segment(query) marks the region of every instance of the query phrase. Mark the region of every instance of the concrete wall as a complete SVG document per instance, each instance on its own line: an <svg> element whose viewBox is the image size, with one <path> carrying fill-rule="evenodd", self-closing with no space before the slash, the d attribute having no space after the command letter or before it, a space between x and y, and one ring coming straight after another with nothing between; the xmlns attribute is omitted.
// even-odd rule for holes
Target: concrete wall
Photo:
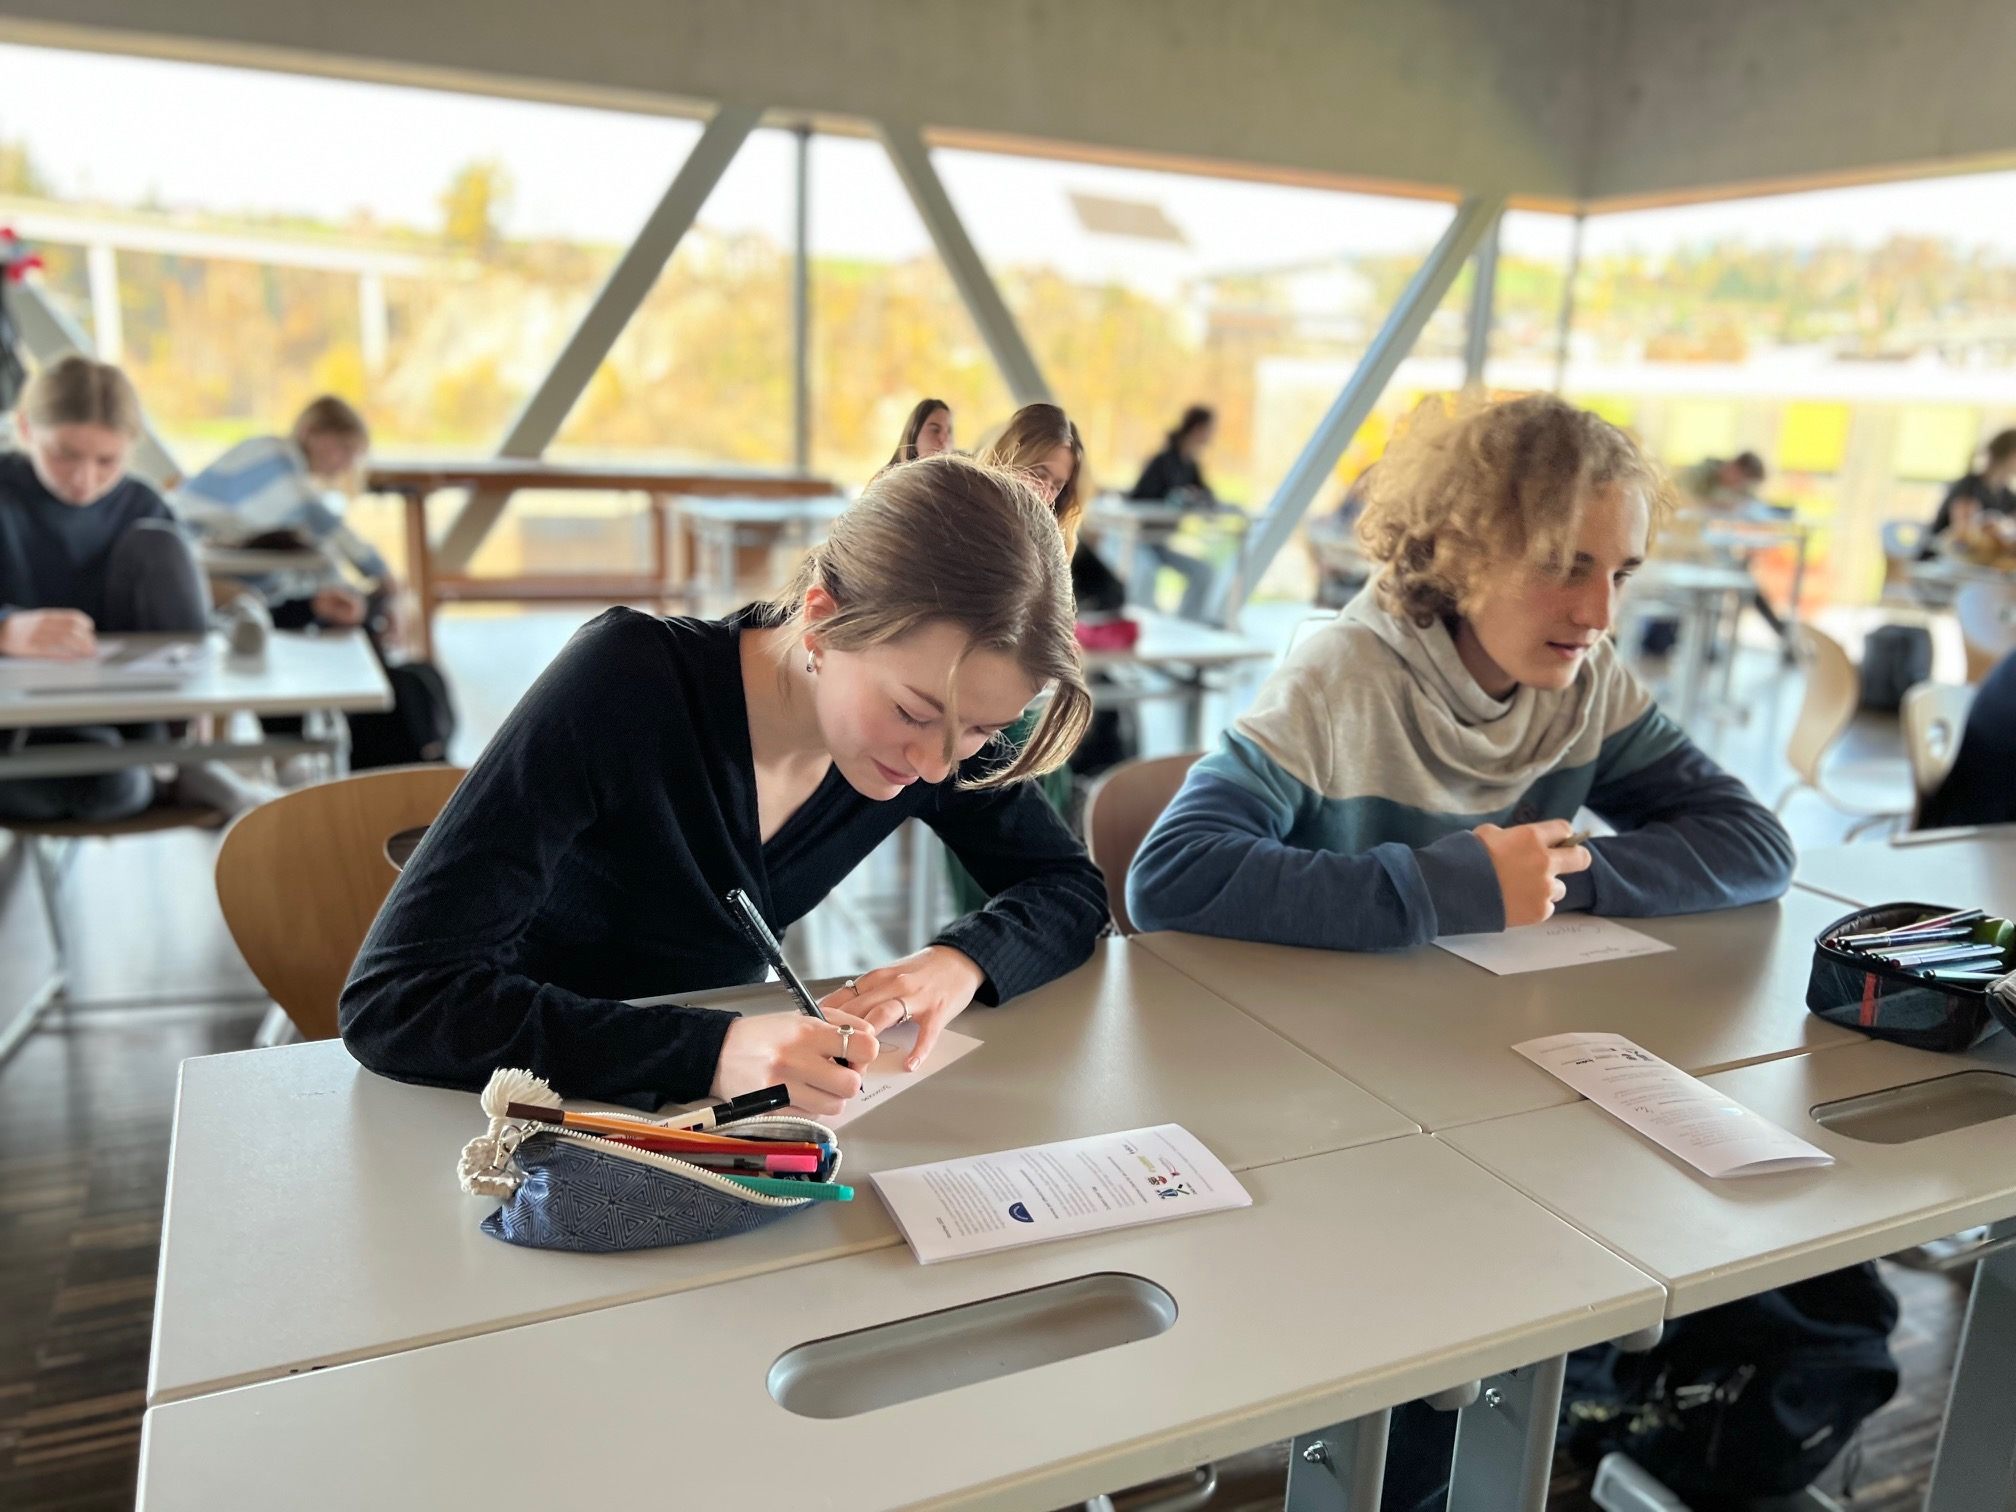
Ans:
<svg viewBox="0 0 2016 1512"><path fill-rule="evenodd" d="M886 116L932 126L1459 189L1476 186L1565 199L1577 191L1593 112L1592 23L1608 0L986 0L410 0L0 0L0 37L583 99L665 106L725 99L852 117Z"/></svg>
<svg viewBox="0 0 2016 1512"><path fill-rule="evenodd" d="M1908 172L1936 163L2007 163L2016 159L2016 2L2000 0L1620 0L1612 33L1603 41L1596 65L1602 84L1587 188L1592 197L1685 193L1705 186L1766 184L1779 179L1850 179ZM2007 216L2009 207L1984 207L1984 215Z"/></svg>

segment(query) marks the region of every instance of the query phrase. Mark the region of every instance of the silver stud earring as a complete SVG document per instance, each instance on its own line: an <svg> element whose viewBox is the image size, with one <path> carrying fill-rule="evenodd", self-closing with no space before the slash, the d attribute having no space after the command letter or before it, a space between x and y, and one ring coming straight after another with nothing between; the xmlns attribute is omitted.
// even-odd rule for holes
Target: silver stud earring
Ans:
<svg viewBox="0 0 2016 1512"><path fill-rule="evenodd" d="M816 675L818 668L815 654L808 649L805 667L807 675Z"/></svg>

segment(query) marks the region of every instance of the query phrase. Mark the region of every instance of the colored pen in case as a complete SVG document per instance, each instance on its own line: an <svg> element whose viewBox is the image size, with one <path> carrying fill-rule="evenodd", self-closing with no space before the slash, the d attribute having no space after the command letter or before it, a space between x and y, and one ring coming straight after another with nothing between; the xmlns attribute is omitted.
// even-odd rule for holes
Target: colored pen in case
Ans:
<svg viewBox="0 0 2016 1512"><path fill-rule="evenodd" d="M660 1127L675 1130L707 1130L783 1108L789 1104L789 1089L781 1084L743 1095L708 1108L696 1110L661 1121Z"/></svg>
<svg viewBox="0 0 2016 1512"><path fill-rule="evenodd" d="M852 1201L855 1190L849 1186L783 1177L748 1176L728 1174L724 1178L763 1194L805 1200Z"/></svg>
<svg viewBox="0 0 2016 1512"><path fill-rule="evenodd" d="M819 1157L802 1155L777 1155L758 1157L724 1156L710 1154L688 1153L679 1156L689 1163L724 1172L745 1172L761 1175L816 1175L821 1163Z"/></svg>
<svg viewBox="0 0 2016 1512"><path fill-rule="evenodd" d="M1861 932L1838 937L1837 944L1854 945L1895 940L1925 931L1973 924L1985 917L1983 910L1977 908L1955 911L1884 930Z"/></svg>
<svg viewBox="0 0 2016 1512"><path fill-rule="evenodd" d="M654 1122L611 1115L575 1112L542 1106L513 1103L507 1105L507 1116L552 1125L670 1151L693 1151L751 1155L778 1154L820 1155L823 1145L810 1141L778 1141L745 1139L693 1130L670 1129Z"/></svg>
<svg viewBox="0 0 2016 1512"><path fill-rule="evenodd" d="M1946 948L1933 948L1917 951L1878 954L1876 958L1894 965L1911 966L1971 960L1976 961L1999 961L2003 953L2000 947L1960 945Z"/></svg>

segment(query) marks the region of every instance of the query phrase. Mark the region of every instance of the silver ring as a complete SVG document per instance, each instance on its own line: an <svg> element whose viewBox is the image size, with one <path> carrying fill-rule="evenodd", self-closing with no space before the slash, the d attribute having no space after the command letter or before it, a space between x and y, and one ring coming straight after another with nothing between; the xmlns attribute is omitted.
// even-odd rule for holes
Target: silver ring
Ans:
<svg viewBox="0 0 2016 1512"><path fill-rule="evenodd" d="M846 1061L852 1035L855 1031L853 1025L843 1025L838 1026L841 1037L841 1044L838 1059Z"/></svg>
<svg viewBox="0 0 2016 1512"><path fill-rule="evenodd" d="M859 996L859 991L857 984L857 979L850 978L845 981L844 987Z"/></svg>
<svg viewBox="0 0 2016 1512"><path fill-rule="evenodd" d="M912 1014L907 1005L907 1001L898 998L899 1005L902 1009L902 1019L898 1022L907 1023L912 1021Z"/></svg>

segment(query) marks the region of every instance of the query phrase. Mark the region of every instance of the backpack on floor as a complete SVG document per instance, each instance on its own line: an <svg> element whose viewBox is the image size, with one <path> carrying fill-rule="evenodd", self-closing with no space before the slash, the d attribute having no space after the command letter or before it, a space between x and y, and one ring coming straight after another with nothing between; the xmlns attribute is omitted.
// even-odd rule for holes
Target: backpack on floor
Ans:
<svg viewBox="0 0 2016 1512"><path fill-rule="evenodd" d="M1907 689L1931 677L1934 645L1929 630L1917 625L1884 625L1871 632L1865 643L1860 675L1860 702L1862 709L1886 712L1897 712Z"/></svg>
<svg viewBox="0 0 2016 1512"><path fill-rule="evenodd" d="M1578 1352L1569 1359L1560 1442L1578 1462L1593 1465L1610 1451L1623 1451L1697 1512L1739 1508L1755 1498L1789 1495L1809 1486L1849 1444L1860 1424L1894 1396L1900 1377L1887 1340L1898 1319L1898 1303L1870 1263L1669 1322L1660 1344L1635 1355L1608 1347Z"/></svg>
<svg viewBox="0 0 2016 1512"><path fill-rule="evenodd" d="M387 665L384 670L393 694L394 706L390 711L350 715L351 770L444 761L458 724L445 680L432 664L419 660Z"/></svg>

